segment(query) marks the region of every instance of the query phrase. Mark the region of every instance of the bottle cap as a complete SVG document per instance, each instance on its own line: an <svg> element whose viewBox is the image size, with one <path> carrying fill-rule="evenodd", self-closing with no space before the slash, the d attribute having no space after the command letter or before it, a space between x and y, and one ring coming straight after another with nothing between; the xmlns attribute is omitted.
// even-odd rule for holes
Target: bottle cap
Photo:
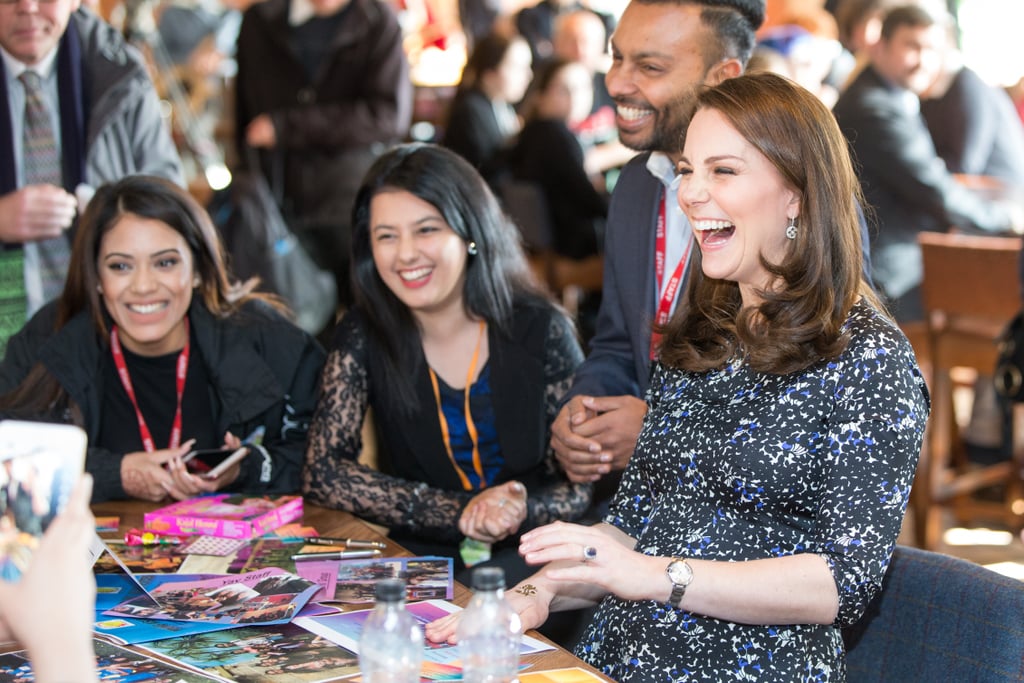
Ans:
<svg viewBox="0 0 1024 683"><path fill-rule="evenodd" d="M404 599L405 595L405 582L401 579L386 579L378 581L375 585L375 597L377 601L386 602L395 602Z"/></svg>
<svg viewBox="0 0 1024 683"><path fill-rule="evenodd" d="M499 567L481 567L473 571L472 578L472 585L473 589L478 591L503 590L505 587L505 577L503 569Z"/></svg>

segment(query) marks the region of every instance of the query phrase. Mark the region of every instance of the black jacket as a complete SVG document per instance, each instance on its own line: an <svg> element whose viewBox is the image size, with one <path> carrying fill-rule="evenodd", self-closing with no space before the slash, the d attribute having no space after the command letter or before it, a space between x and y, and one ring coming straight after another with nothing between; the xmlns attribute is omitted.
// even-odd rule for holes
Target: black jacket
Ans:
<svg viewBox="0 0 1024 683"><path fill-rule="evenodd" d="M227 319L216 318L195 299L188 313L199 353L210 381L209 390L216 431L220 434L229 431L243 439L261 424L266 430L262 445L272 462L269 471L264 471L265 458L256 452L243 459L241 473L229 490L252 492L293 493L298 491L309 423L315 406L319 376L325 357L319 344L264 303L256 302L244 305L241 311ZM62 386L77 411L66 410L62 414L34 416L68 422L76 412L92 443L99 433L103 391L103 354L107 352L86 312L76 316L58 331L53 331L57 305L53 302L40 310L10 342L0 369L0 392L7 393L17 387L37 361L43 364ZM121 454L90 445L87 453L86 470L94 476L93 502L126 498L120 477Z"/></svg>

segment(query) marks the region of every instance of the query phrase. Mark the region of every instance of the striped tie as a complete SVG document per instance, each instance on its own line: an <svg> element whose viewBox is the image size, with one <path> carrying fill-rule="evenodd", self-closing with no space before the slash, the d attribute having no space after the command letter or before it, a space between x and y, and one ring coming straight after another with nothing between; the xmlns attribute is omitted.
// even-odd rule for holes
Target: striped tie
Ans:
<svg viewBox="0 0 1024 683"><path fill-rule="evenodd" d="M34 71L26 70L19 77L25 88L26 97L24 122L23 157L26 184L51 184L59 187L63 186L62 168L52 124L49 106L43 94L41 77ZM62 291L70 258L70 247L67 235L63 234L59 237L34 243L39 252L39 265L44 301L49 301L58 297Z"/></svg>

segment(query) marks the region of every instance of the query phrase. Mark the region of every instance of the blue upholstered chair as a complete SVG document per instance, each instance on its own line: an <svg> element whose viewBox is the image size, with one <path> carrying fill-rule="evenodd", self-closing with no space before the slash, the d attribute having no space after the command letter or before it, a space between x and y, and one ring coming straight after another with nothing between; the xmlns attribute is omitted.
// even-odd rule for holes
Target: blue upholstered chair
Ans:
<svg viewBox="0 0 1024 683"><path fill-rule="evenodd" d="M1024 583L1001 575L961 559L909 547L897 546L881 591L858 624L844 631L847 650L848 683L923 682L992 683L1024 680Z"/></svg>

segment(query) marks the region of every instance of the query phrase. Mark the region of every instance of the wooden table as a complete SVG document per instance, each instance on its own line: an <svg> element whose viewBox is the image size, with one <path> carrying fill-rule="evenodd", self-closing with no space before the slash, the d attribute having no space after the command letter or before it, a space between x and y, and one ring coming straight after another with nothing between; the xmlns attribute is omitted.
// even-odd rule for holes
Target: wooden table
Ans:
<svg viewBox="0 0 1024 683"><path fill-rule="evenodd" d="M383 552L384 556L412 556L407 550L380 533L378 529L347 512L333 510L306 503L304 507L302 525L314 527L322 536L384 541L388 546ZM522 661L533 664L526 672L573 667L578 667L600 676L597 671L536 631L529 631L528 635L554 646L554 650L524 656ZM144 513L159 506L141 501L120 501L92 505L95 516L119 516L121 535L129 528L142 528ZM456 581L453 603L465 607L471 596L471 591Z"/></svg>

